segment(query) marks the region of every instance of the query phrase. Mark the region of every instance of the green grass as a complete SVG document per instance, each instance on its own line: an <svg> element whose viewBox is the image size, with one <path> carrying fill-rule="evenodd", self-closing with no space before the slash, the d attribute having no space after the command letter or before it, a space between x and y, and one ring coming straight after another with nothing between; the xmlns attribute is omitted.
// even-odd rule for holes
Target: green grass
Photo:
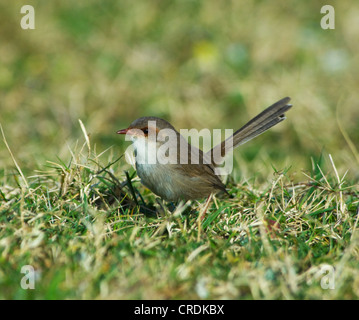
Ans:
<svg viewBox="0 0 359 320"><path fill-rule="evenodd" d="M320 7L326 3L291 0L231 2L205 1L115 1L111 2L79 1L44 2L34 0L36 30L20 29L20 6L28 3L23 0L0 5L0 122L2 130L0 140L0 299L198 299L359 299L358 207L359 153L358 111L359 107L358 21L359 7L355 0L335 3L335 30L320 29ZM267 106L285 96L291 96L293 105L284 122L234 152L234 170L225 183L231 198L220 194L215 197L202 223L197 220L205 201L160 206L154 195L140 184L135 172L123 156L129 143L114 133L139 117L149 115L163 117L177 128L237 129ZM21 267L32 265L36 272L35 290L21 289ZM334 289L323 289L324 270L329 266L334 272Z"/></svg>
<svg viewBox="0 0 359 320"><path fill-rule="evenodd" d="M203 203L193 202L176 206L173 210L154 210L154 195L142 188L137 180L119 174L118 159L106 158L106 152L99 157L85 144L74 152L70 162L47 163L48 169L24 180L17 174L18 188L4 183L1 193L0 232L1 267L0 279L2 299L61 299L65 298L98 299L281 299L358 299L358 232L358 187L349 185L337 175L335 165L325 176L316 162L302 183L293 183L286 172L276 172L271 181L260 186L249 183L236 184L229 182L230 197L215 197L199 229L198 218ZM23 265L33 265L37 275L34 290L23 290L20 285ZM326 273L320 273L327 264L335 269L334 289L323 289L319 283ZM112 164L106 168L101 162Z"/></svg>

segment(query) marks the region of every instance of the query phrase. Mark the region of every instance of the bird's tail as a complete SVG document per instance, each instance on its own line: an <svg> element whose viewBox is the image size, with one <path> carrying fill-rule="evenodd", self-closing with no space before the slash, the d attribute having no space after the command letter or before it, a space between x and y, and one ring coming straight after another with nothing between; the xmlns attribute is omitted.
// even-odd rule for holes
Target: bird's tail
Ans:
<svg viewBox="0 0 359 320"><path fill-rule="evenodd" d="M275 125L282 121L286 119L285 112L289 110L293 106L290 104L288 104L291 98L287 97L280 100L269 107L263 111L238 130L230 137L225 140L207 152L207 155L211 157L213 164L219 164L227 152L234 148L247 142L266 131Z"/></svg>

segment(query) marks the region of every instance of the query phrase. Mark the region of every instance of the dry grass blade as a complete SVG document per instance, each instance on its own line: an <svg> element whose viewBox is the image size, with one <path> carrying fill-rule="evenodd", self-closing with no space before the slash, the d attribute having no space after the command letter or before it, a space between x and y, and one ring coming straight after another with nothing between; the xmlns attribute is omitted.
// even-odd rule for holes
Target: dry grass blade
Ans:
<svg viewBox="0 0 359 320"><path fill-rule="evenodd" d="M22 179L23 185L24 186L27 188L29 187L28 183L23 173L14 156L7 142L3 129L2 125L0 123L0 128L3 139L4 142L10 155L15 166L18 172Z"/></svg>

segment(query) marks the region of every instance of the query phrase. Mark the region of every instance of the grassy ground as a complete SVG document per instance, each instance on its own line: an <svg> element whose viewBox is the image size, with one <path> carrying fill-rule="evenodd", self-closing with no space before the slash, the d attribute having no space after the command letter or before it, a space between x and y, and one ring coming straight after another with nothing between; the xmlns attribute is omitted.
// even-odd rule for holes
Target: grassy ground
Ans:
<svg viewBox="0 0 359 320"><path fill-rule="evenodd" d="M0 158L0 299L122 298L139 299L173 299L182 298L223 299L359 299L358 200L359 132L357 128L359 113L358 27L359 6L353 1L335 4L336 30L320 29L320 4L275 0L276 4L252 0L221 3L213 1L143 1L100 4L94 1L47 3L32 1L36 14L36 30L20 29L20 1L0 6L0 121L1 125ZM123 157L127 144L113 133L139 116L152 115L166 118L178 128L237 128L269 104L287 95L291 96L294 106L285 122L235 152L235 169L226 184L231 197L216 195L203 222L197 220L205 201L161 208L152 193L140 184L134 171ZM35 271L35 290L23 290L21 267L31 265Z"/></svg>

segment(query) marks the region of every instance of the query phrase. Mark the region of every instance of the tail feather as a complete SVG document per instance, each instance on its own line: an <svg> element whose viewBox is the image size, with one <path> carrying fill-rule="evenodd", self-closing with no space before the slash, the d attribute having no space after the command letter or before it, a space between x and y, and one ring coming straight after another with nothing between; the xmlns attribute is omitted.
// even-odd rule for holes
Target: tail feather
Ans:
<svg viewBox="0 0 359 320"><path fill-rule="evenodd" d="M290 109L292 105L287 103L291 100L287 97L280 100L269 107L252 119L246 124L234 133L233 135L222 142L206 153L211 157L213 164L219 164L227 152L234 148L247 142L266 131L275 125L286 119L284 113Z"/></svg>

